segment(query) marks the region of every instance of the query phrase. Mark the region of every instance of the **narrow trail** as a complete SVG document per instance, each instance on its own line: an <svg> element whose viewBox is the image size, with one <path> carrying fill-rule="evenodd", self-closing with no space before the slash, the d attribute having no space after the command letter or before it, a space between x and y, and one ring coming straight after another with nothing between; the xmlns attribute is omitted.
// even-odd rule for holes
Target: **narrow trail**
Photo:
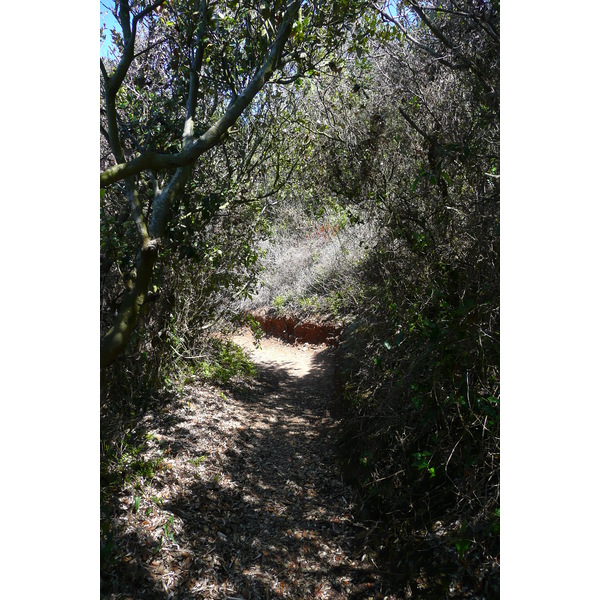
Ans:
<svg viewBox="0 0 600 600"><path fill-rule="evenodd" d="M319 598L335 599L348 598L400 598L389 592L369 557L357 555L356 539L365 527L352 519L351 490L344 485L335 461L335 430L337 423L329 413L333 382L333 349L324 346L290 345L268 337L256 348L248 331L232 339L247 350L260 371L257 383L250 387L233 387L226 392L190 385L184 389L181 398L168 415L148 417L147 429L152 442L146 459L160 455L163 467L145 486L135 511L132 507L134 491L121 499L120 549L127 567L113 573L111 598L220 598L224 599Z"/></svg>

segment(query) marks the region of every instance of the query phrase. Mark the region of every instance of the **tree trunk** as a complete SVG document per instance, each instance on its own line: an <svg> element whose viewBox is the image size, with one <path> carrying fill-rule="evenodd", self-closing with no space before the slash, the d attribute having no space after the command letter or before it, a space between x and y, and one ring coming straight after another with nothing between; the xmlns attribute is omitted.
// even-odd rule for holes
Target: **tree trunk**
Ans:
<svg viewBox="0 0 600 600"><path fill-rule="evenodd" d="M152 271L158 255L158 244L150 242L142 249L134 287L122 302L118 314L112 327L103 338L101 344L101 368L108 366L116 359L125 348L135 328L140 311L144 303L152 276Z"/></svg>
<svg viewBox="0 0 600 600"><path fill-rule="evenodd" d="M290 0L287 7L276 41L266 57L262 66L255 74L241 94L230 105L223 116L195 141L193 141L193 123L199 79L197 75L203 55L204 34L197 37L202 40L193 63L187 107L187 117L183 135L183 151L172 155L166 154L145 153L130 161L125 161L119 139L115 103L116 94L133 58L133 42L135 30L129 32L129 24L122 30L126 44L124 54L114 74L110 78L101 62L106 87L106 107L109 125L109 135L111 146L117 164L101 174L101 188L124 179L132 208L132 215L142 242L137 274L133 288L123 301L113 325L101 341L101 368L111 365L126 347L135 328L141 308L146 298L158 252L158 240L167 226L174 197L183 189L191 172L192 166L199 157L222 140L228 128L232 126L264 86L276 69L301 4L300 0ZM135 187L134 176L147 169L159 170L175 166L179 167L168 186L155 198L149 231ZM128 20L129 2L121 2L122 19ZM200 34L204 32L204 26L200 25Z"/></svg>

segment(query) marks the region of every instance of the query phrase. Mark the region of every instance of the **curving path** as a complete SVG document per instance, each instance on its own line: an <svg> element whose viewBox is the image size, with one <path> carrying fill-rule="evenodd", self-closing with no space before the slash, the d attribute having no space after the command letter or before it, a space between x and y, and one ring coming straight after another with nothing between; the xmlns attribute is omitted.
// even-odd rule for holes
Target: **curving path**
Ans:
<svg viewBox="0 0 600 600"><path fill-rule="evenodd" d="M228 392L191 385L185 388L173 410L162 416L148 416L147 435L152 437L146 460L158 457L162 467L142 488L121 499L118 546L119 566L104 578L105 598L217 598L230 599L307 598L397 598L381 579L373 559L359 553L357 541L365 527L352 520L351 490L345 486L336 467L334 438L337 423L329 414L333 375L333 349L323 346L289 345L272 338L263 339L258 349L247 331L232 338L249 351L260 372L257 384L232 386Z"/></svg>

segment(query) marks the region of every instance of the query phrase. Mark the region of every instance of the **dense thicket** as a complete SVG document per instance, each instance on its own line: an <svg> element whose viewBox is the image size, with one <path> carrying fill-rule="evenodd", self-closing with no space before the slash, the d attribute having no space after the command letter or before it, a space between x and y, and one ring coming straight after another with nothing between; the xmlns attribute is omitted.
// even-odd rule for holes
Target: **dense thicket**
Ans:
<svg viewBox="0 0 600 600"><path fill-rule="evenodd" d="M155 386L177 366L206 352L202 334L221 317L258 304L346 319L347 331L337 360L345 430L340 444L345 475L358 486L363 518L374 523L366 537L379 548L381 560L413 582L422 567L438 578L441 589L460 579L464 596L493 597L498 593L499 519L499 2L484 0L446 0L436 3L411 1L378 3L301 3L278 79L256 92L251 108L191 168L171 205L169 226L160 234L160 255L140 311L140 321L126 352L107 377L106 396L147 383ZM199 40L182 18L194 3L173 2L145 29L116 100L121 158L110 141L108 114L103 112L103 171L151 151L180 156L187 145L185 103L190 83L190 40ZM196 112L197 128L205 130L235 103L276 38L280 3L202 3L208 33ZM135 175L140 194L134 196L132 178L108 187L102 198L102 332L110 331L124 295L134 288L141 250L135 200L143 197L141 214L152 220L154 205L183 167L173 164L162 170L144 168ZM228 47L228 39L246 40Z"/></svg>
<svg viewBox="0 0 600 600"><path fill-rule="evenodd" d="M410 578L423 566L446 585L458 570L466 593L498 594L499 543L499 6L491 2L443 2L433 8L426 3L393 3L362 23L372 32L368 52L348 53L342 75L319 78L304 89L295 125L303 162L289 189L288 208L301 200L306 211L304 229L335 230L337 244L320 242L311 272L294 255L301 274L292 287L285 282L277 257L286 254L278 238L270 247L270 267L262 278L269 289L276 280L287 293L275 299L297 313L316 305L321 312L344 314L349 322L338 360L345 427L341 446L346 475L361 489L363 517L374 520L370 540L378 545L383 559ZM344 262L353 235L363 235L360 252L351 254L351 265Z"/></svg>
<svg viewBox="0 0 600 600"><path fill-rule="evenodd" d="M127 394L160 384L174 366L202 353L206 334L219 317L231 316L231 306L251 292L258 271L256 238L267 225L264 211L298 162L286 144L286 123L295 109L290 85L334 60L360 8L361 2L324 3L161 1L147 2L114 2L113 13L121 26L107 33L113 40L111 56L101 61L101 322L103 367L118 362L103 372L103 397L115 396L120 386ZM149 163L142 169L135 166L142 159ZM118 170L132 167L130 174Z"/></svg>
<svg viewBox="0 0 600 600"><path fill-rule="evenodd" d="M175 246L180 254L205 262L214 246L204 247L201 239L205 225L217 212L249 205L260 208L260 200L276 190L291 162L272 146L282 134L276 124L288 109L284 87L310 74L339 51L362 2L321 3L297 1L265 3L248 0L241 2L213 2L202 0L156 0L152 3L118 0L112 12L122 27L111 32L115 56L113 60L101 60L102 206L102 276L116 272L123 282L119 287L102 287L104 312L101 351L102 368L111 365L128 347L145 304L149 301L155 265L164 265L165 255ZM244 221L244 227L253 227L253 223ZM241 256L248 252L242 244Z"/></svg>

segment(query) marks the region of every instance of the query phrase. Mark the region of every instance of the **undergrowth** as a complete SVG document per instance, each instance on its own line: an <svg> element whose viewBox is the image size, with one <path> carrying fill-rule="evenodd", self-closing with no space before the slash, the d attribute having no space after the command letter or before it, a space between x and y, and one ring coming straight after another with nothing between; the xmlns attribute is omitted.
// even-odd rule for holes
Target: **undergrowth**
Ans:
<svg viewBox="0 0 600 600"><path fill-rule="evenodd" d="M260 244L262 251L259 261L262 270L256 292L240 304L239 309L244 311L265 307L274 307L279 314L292 314L298 317L329 317L333 319L341 319L349 315L356 304L355 299L362 295L361 280L357 275L371 243L375 238L375 228L373 223L364 221L357 211L342 207L330 199L327 207L314 212L298 197L291 196L286 198L278 213L271 216L274 222L269 235Z"/></svg>
<svg viewBox="0 0 600 600"><path fill-rule="evenodd" d="M162 443L158 441L150 429L152 423L170 423L173 408L181 401L185 385L193 383L226 386L237 381L243 381L256 376L256 369L242 349L233 342L205 336L201 356L190 357L180 352L169 358L170 371L162 374L161 386L153 386L154 378L143 376L143 366L132 359L118 363L103 377L102 390L100 457L101 515L101 560L103 564L111 560L114 536L112 520L118 512L118 497L126 489L131 488L134 494L141 491L157 474L169 468L168 462L164 461ZM140 369L142 377L137 377ZM152 363L146 366L152 368Z"/></svg>
<svg viewBox="0 0 600 600"><path fill-rule="evenodd" d="M344 416L340 449L345 477L358 491L361 518L372 523L367 542L378 551L380 560L412 582L421 572L446 591L457 582L471 592L495 598L498 590L500 502L499 491L499 318L494 267L479 273L479 286L455 297L446 277L435 282L436 271L423 259L421 269L428 268L430 277L419 279L419 262L390 264L376 255L369 271L371 278L383 273L378 294L365 297L365 312L347 330L338 355L338 388ZM473 276L463 264L459 288L468 289Z"/></svg>
<svg viewBox="0 0 600 600"><path fill-rule="evenodd" d="M203 381L221 385L226 384L236 377L254 377L258 374L256 368L246 355L242 348L229 340L221 340L212 338L207 341L208 352L205 358L191 361L181 366L181 372L187 374L182 377L185 384L192 381L195 376Z"/></svg>
<svg viewBox="0 0 600 600"><path fill-rule="evenodd" d="M169 374L163 374L163 385L158 390L130 380L135 372L115 374L110 396L105 396L102 408L101 426L101 478L104 491L121 488L125 483L135 482L139 478L152 478L154 472L162 468L162 460L143 461L139 457L153 436L144 433L143 417L150 412L164 412L181 397L185 385L196 382L220 386L225 385L237 379L254 378L257 373L256 368L240 346L229 340L222 340L208 337L205 341L205 350L200 357L189 358L179 356L171 362L172 367Z"/></svg>

